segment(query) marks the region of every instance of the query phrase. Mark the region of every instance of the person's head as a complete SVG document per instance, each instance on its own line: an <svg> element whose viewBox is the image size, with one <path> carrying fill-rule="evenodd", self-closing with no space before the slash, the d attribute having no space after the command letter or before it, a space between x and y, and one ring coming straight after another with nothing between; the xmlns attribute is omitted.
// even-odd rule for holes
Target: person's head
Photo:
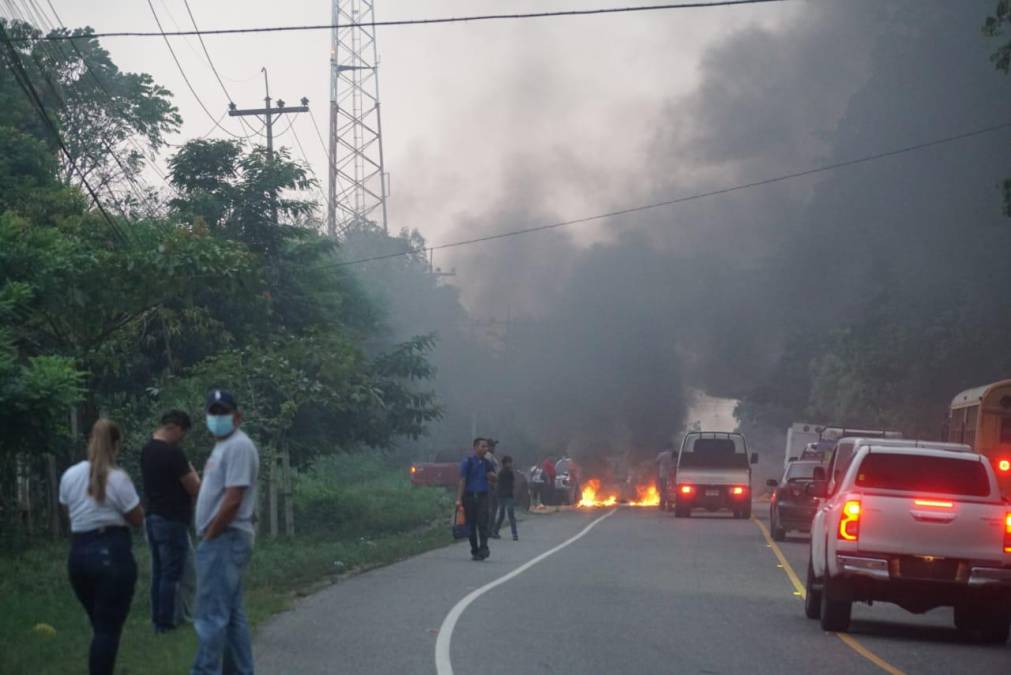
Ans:
<svg viewBox="0 0 1011 675"><path fill-rule="evenodd" d="M508 455L503 456L501 461L504 468L511 468L513 461L512 457Z"/></svg>
<svg viewBox="0 0 1011 675"><path fill-rule="evenodd" d="M180 445L192 426L191 419L187 413L180 410L174 409L163 414L160 420L160 424L156 432L156 437L171 445Z"/></svg>
<svg viewBox="0 0 1011 675"><path fill-rule="evenodd" d="M241 422L242 417L234 396L231 392L223 389L212 389L208 395L206 409L206 425L212 436L217 439L224 439L231 435L238 427Z"/></svg>
<svg viewBox="0 0 1011 675"><path fill-rule="evenodd" d="M496 448L499 441L494 439L488 438L486 440L488 444L488 452L493 454L496 452Z"/></svg>
<svg viewBox="0 0 1011 675"><path fill-rule="evenodd" d="M122 434L118 426L111 420L100 418L93 426L89 437L88 450L88 459L90 464L88 494L97 502L102 503L105 499L108 474L111 468L115 466L121 449Z"/></svg>
<svg viewBox="0 0 1011 675"><path fill-rule="evenodd" d="M476 454L480 457L484 457L488 451L489 447L488 440L483 437L479 437L474 439L473 444L473 448Z"/></svg>

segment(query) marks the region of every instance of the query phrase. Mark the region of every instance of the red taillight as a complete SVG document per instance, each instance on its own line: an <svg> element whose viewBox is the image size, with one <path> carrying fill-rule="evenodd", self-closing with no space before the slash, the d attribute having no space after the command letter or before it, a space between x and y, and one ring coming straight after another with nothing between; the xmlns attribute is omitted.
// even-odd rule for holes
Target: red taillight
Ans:
<svg viewBox="0 0 1011 675"><path fill-rule="evenodd" d="M682 484L679 488L679 493L686 496L690 496L694 494L696 488L692 485L686 484Z"/></svg>
<svg viewBox="0 0 1011 675"><path fill-rule="evenodd" d="M410 472L412 475L416 473L417 471L417 467L413 465L410 468Z"/></svg>
<svg viewBox="0 0 1011 675"><path fill-rule="evenodd" d="M997 461L997 468L999 472L1003 473L1007 473L1011 472L1011 459L1003 458Z"/></svg>
<svg viewBox="0 0 1011 675"><path fill-rule="evenodd" d="M1011 553L1011 512L1006 514L1005 521L1005 532L1004 536L1003 549L1005 553Z"/></svg>
<svg viewBox="0 0 1011 675"><path fill-rule="evenodd" d="M744 496L746 489L742 486L733 486L731 489L731 494L734 496Z"/></svg>
<svg viewBox="0 0 1011 675"><path fill-rule="evenodd" d="M859 500L850 500L844 504L837 534L838 538L847 541L857 541L859 534L859 524L861 512L861 504Z"/></svg>
<svg viewBox="0 0 1011 675"><path fill-rule="evenodd" d="M937 508L950 509L954 507L954 503L950 501L925 499L914 499L914 505L921 507Z"/></svg>

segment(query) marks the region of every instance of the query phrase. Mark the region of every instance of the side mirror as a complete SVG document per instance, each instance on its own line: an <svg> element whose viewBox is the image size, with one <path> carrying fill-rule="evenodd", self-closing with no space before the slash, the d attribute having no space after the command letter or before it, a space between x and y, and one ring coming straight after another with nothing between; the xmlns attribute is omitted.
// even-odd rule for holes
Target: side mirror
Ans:
<svg viewBox="0 0 1011 675"><path fill-rule="evenodd" d="M823 500L827 495L827 482L823 480L817 480L807 485L805 490L805 494L810 497L822 498Z"/></svg>
<svg viewBox="0 0 1011 675"><path fill-rule="evenodd" d="M826 473L824 468L820 466L816 466L813 471L812 477L814 481L823 481L823 482L827 480Z"/></svg>
<svg viewBox="0 0 1011 675"><path fill-rule="evenodd" d="M759 460L759 457L758 453L752 453L751 458L751 464L758 464Z"/></svg>
<svg viewBox="0 0 1011 675"><path fill-rule="evenodd" d="M769 487L778 487L778 481L775 479L768 479L765 484Z"/></svg>

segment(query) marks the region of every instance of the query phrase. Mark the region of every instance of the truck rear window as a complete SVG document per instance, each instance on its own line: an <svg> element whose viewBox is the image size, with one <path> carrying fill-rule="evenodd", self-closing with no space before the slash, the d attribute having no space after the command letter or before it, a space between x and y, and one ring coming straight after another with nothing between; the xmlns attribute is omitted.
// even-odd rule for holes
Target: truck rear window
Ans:
<svg viewBox="0 0 1011 675"><path fill-rule="evenodd" d="M873 453L866 455L858 469L856 485L862 487L931 493L984 497L991 493L987 474L981 462L968 460L900 454Z"/></svg>

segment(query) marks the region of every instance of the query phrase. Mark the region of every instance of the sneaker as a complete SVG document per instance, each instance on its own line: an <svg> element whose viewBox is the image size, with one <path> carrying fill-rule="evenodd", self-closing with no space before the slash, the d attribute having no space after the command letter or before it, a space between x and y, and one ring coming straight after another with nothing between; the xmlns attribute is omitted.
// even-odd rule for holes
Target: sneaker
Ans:
<svg viewBox="0 0 1011 675"><path fill-rule="evenodd" d="M514 541L518 541L518 535L513 534L512 539Z"/></svg>
<svg viewBox="0 0 1011 675"><path fill-rule="evenodd" d="M477 555L480 556L481 561L482 560L486 559L491 556L490 555L490 550L486 547L482 549L481 549Z"/></svg>

